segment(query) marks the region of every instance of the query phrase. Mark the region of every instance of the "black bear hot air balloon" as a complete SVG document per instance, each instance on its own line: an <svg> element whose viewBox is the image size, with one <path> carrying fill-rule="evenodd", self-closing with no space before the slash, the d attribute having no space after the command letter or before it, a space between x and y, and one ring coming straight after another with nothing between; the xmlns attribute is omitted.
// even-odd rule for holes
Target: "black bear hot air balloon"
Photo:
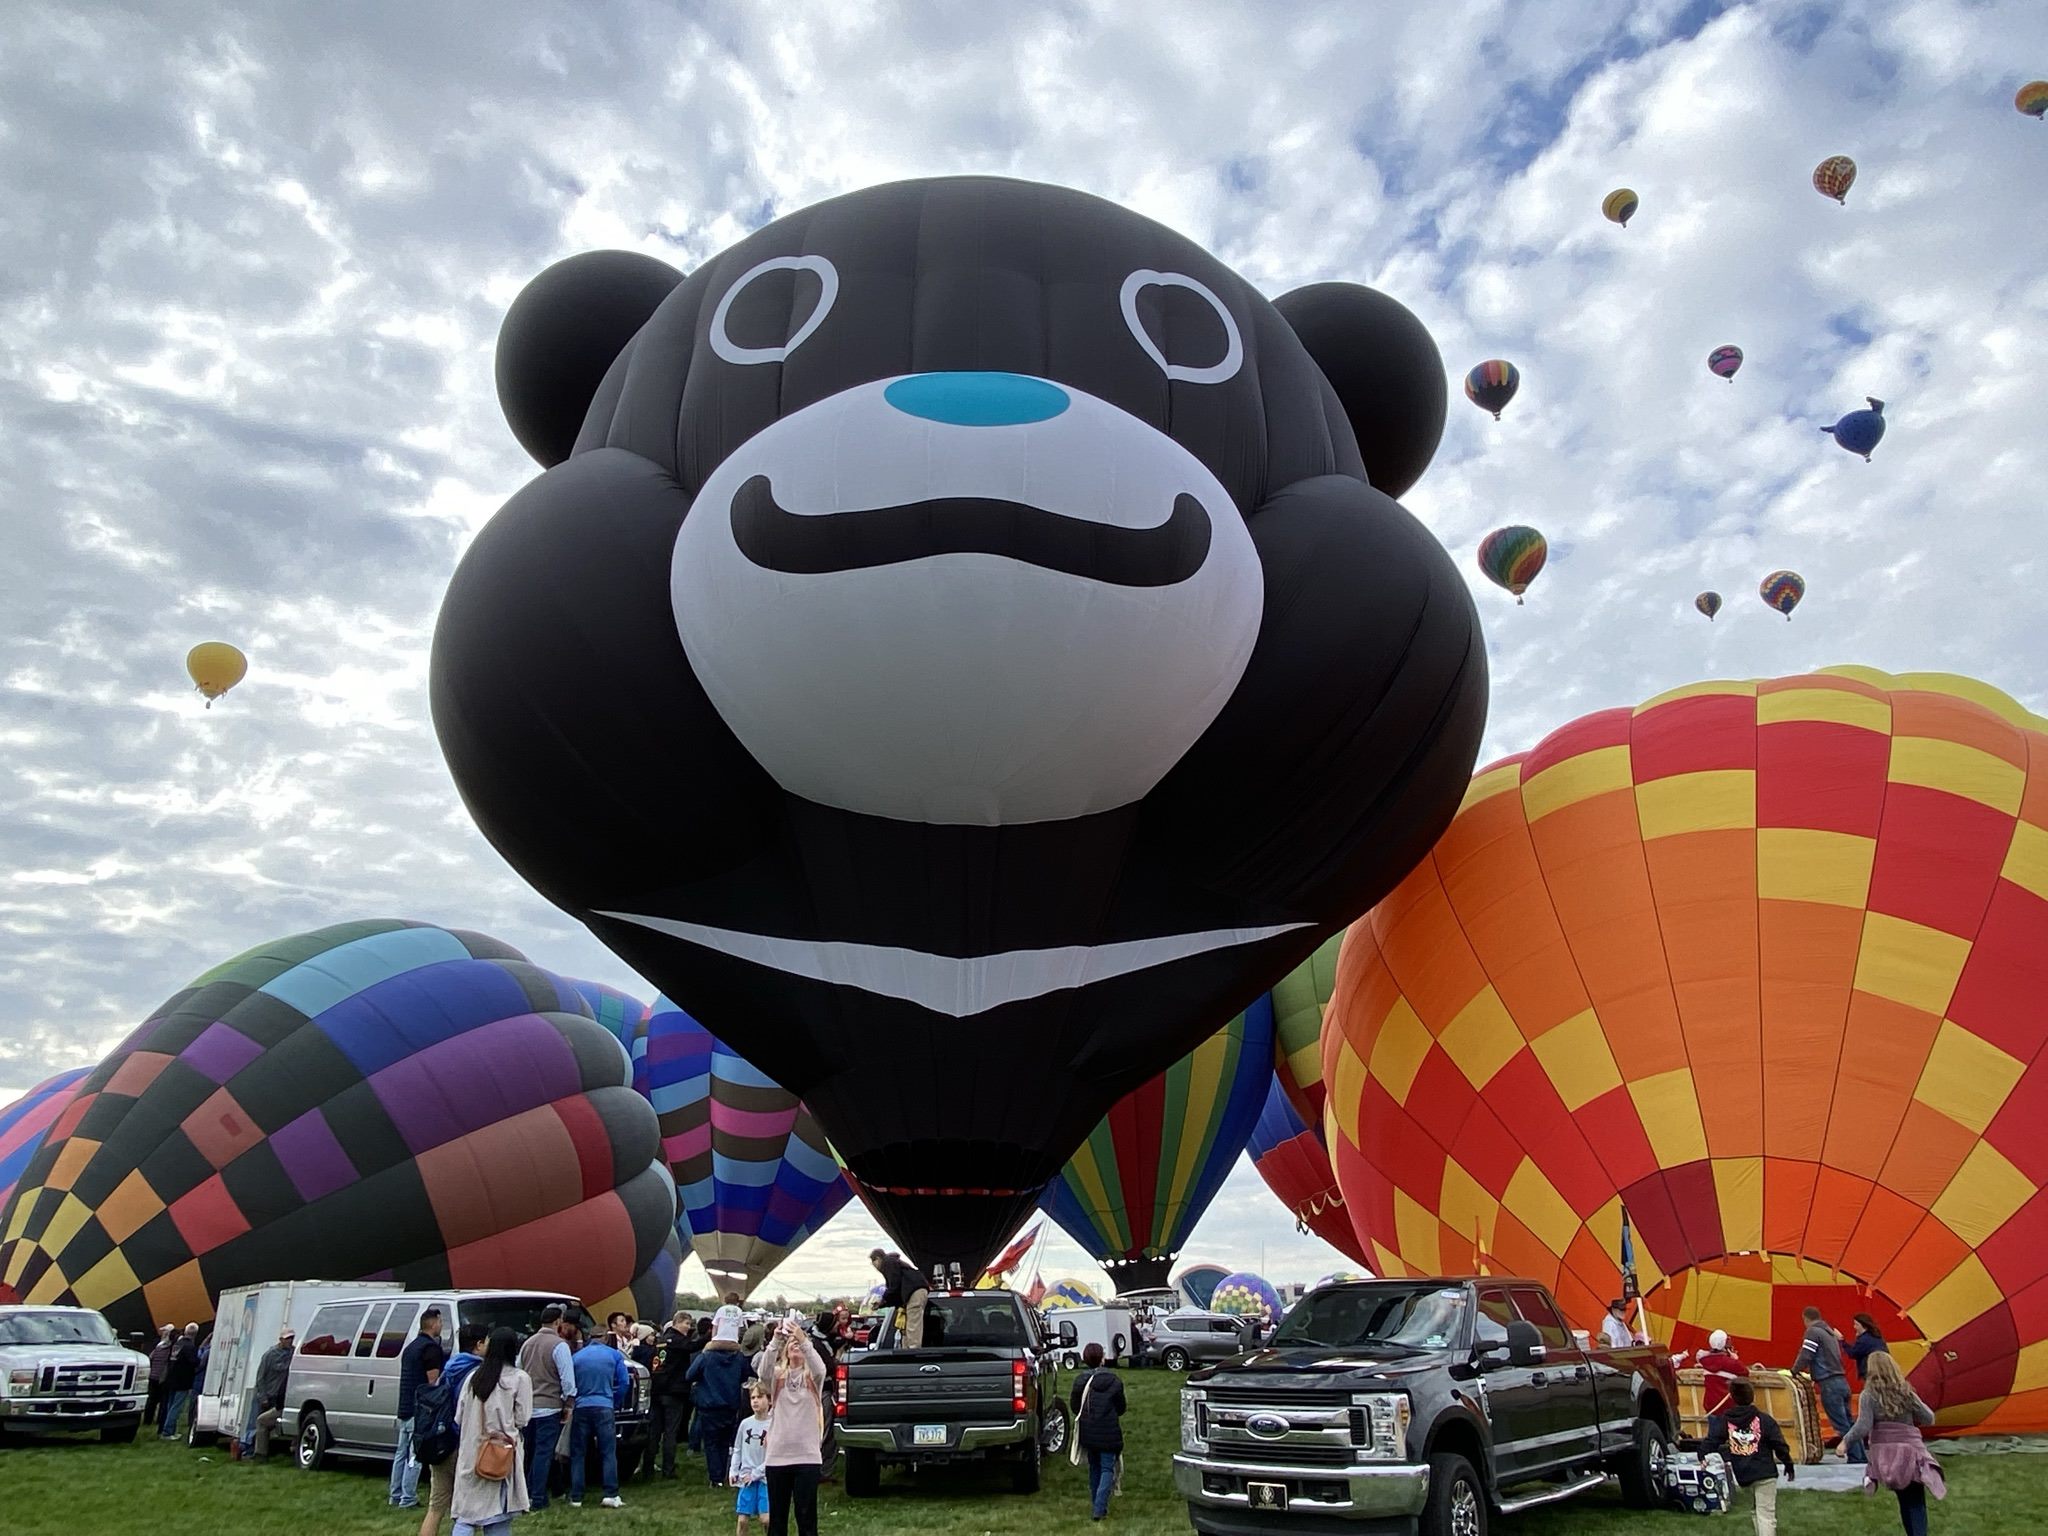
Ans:
<svg viewBox="0 0 2048 1536"><path fill-rule="evenodd" d="M966 176L878 186L784 216L684 277L642 257L602 252L550 268L516 301L501 333L497 377L509 421L546 470L484 527L450 583L435 636L431 688L436 730L458 786L486 837L530 882L813 1112L881 1221L919 1262L985 1262L1112 1103L1184 1054L1393 883L1455 811L1486 710L1485 656L1473 603L1444 551L1395 500L1426 468L1444 424L1442 362L1424 328L1392 300L1351 284L1316 284L1271 301L1190 240L1108 202L1058 187Z"/></svg>

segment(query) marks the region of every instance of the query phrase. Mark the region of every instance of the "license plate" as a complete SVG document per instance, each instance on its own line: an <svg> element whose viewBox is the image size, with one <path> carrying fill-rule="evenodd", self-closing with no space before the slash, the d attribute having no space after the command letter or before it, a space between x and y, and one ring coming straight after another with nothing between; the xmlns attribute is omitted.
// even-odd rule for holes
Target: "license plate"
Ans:
<svg viewBox="0 0 2048 1536"><path fill-rule="evenodd" d="M1266 1482L1249 1482L1247 1486L1248 1504L1253 1509L1286 1510L1288 1503L1288 1490L1286 1484Z"/></svg>
<svg viewBox="0 0 2048 1536"><path fill-rule="evenodd" d="M913 1445L918 1446L945 1446L947 1442L947 1430L945 1425L921 1425L913 1425Z"/></svg>

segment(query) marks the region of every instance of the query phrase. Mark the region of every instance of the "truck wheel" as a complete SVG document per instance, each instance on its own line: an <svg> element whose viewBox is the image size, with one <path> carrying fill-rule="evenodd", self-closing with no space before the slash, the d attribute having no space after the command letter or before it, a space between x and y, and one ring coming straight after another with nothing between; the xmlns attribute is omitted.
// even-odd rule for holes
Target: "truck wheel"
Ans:
<svg viewBox="0 0 2048 1536"><path fill-rule="evenodd" d="M1012 1491L1019 1494L1032 1494L1039 1491L1041 1484L1041 1468L1042 1460L1039 1442L1034 1438L1012 1464L1011 1473Z"/></svg>
<svg viewBox="0 0 2048 1536"><path fill-rule="evenodd" d="M879 1491L879 1463L875 1451L848 1449L843 1452L844 1491L851 1498L874 1497Z"/></svg>
<svg viewBox="0 0 2048 1536"><path fill-rule="evenodd" d="M1044 1455L1056 1460L1066 1452L1071 1425L1067 1405L1056 1402L1047 1409L1040 1430L1040 1445Z"/></svg>
<svg viewBox="0 0 2048 1536"><path fill-rule="evenodd" d="M1630 1508L1645 1509L1658 1507L1665 1502L1667 1490L1666 1469L1668 1445L1664 1430L1653 1420L1645 1418L1636 1422L1633 1449L1616 1469L1621 1485L1624 1503Z"/></svg>
<svg viewBox="0 0 2048 1536"><path fill-rule="evenodd" d="M303 1409L294 1448L295 1460L301 1469L309 1471L317 1470L322 1466L332 1442L323 1411L315 1406Z"/></svg>
<svg viewBox="0 0 2048 1536"><path fill-rule="evenodd" d="M1167 1370L1175 1372L1184 1372L1189 1366L1189 1357L1186 1351L1178 1346L1170 1346L1161 1354L1161 1363Z"/></svg>
<svg viewBox="0 0 2048 1536"><path fill-rule="evenodd" d="M99 1438L104 1443L132 1443L136 1440L139 1426L133 1422L123 1425L102 1427L99 1432Z"/></svg>
<svg viewBox="0 0 2048 1536"><path fill-rule="evenodd" d="M1127 1353L1127 1342L1124 1336L1118 1335L1113 1338L1113 1352L1112 1363L1121 1361Z"/></svg>
<svg viewBox="0 0 2048 1536"><path fill-rule="evenodd" d="M1431 1456L1429 1494L1418 1525L1421 1536L1486 1536L1489 1513L1485 1488L1468 1459L1456 1453L1441 1453Z"/></svg>

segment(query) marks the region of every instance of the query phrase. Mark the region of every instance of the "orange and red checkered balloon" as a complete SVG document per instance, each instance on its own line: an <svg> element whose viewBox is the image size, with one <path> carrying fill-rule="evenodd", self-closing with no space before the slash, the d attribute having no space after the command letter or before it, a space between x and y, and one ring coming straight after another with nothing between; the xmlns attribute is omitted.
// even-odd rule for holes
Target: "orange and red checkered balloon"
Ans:
<svg viewBox="0 0 2048 1536"><path fill-rule="evenodd" d="M2048 1424L2048 723L1985 684L1957 677L1844 669L1760 682L1709 682L1579 720L1474 777L1457 818L1423 864L1347 934L1322 1038L1334 1160L1347 1209L1381 1272L1513 1271L1551 1282L1577 1327L1594 1328L1619 1286L1619 1230L1625 1204L1653 1332L1682 1348L1725 1328L1751 1360L1789 1365L1809 1301L1846 1332L1853 1313L1871 1313L1943 1426L2012 1432Z"/></svg>

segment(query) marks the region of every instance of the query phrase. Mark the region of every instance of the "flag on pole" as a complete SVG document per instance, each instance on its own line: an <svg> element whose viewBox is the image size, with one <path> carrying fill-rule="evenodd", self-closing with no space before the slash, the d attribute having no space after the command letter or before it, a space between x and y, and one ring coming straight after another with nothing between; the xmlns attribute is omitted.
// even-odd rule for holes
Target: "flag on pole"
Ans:
<svg viewBox="0 0 2048 1536"><path fill-rule="evenodd" d="M986 1273L989 1277L999 1277L1007 1274L1018 1266L1037 1240L1043 1224L1042 1220L1033 1225L1019 1236L988 1265Z"/></svg>
<svg viewBox="0 0 2048 1536"><path fill-rule="evenodd" d="M1647 1331L1638 1277L1631 1225L1625 1205L1621 1209L1620 1240L1620 1264L1622 1275L1622 1296L1632 1314L1631 1329L1636 1338L1647 1339Z"/></svg>

